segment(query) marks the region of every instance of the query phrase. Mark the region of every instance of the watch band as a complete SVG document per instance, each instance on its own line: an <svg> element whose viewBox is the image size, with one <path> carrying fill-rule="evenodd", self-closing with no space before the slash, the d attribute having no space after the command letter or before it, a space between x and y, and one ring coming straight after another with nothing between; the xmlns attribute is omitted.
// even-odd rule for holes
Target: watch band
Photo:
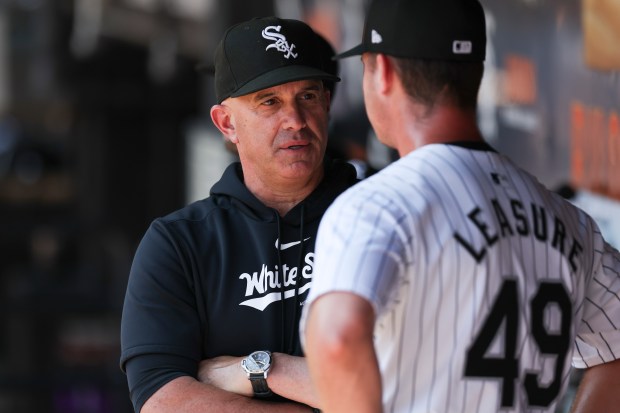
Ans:
<svg viewBox="0 0 620 413"><path fill-rule="evenodd" d="M249 379L253 388L254 396L260 398L268 397L273 394L268 385L266 380L262 374L250 374Z"/></svg>
<svg viewBox="0 0 620 413"><path fill-rule="evenodd" d="M265 398L270 396L273 394L268 385L267 380L267 375L271 367L271 352L266 350L260 350L252 353L241 361L241 366L246 373L249 380L252 386L254 397L261 398Z"/></svg>

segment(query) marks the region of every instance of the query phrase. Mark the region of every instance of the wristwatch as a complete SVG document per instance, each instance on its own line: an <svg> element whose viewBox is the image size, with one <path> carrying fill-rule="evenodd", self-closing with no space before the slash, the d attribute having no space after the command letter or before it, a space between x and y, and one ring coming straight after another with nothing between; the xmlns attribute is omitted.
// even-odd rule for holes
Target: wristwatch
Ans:
<svg viewBox="0 0 620 413"><path fill-rule="evenodd" d="M241 361L241 365L248 377L252 385L255 397L263 398L273 395L267 383L267 376L271 366L271 352L267 351L255 351Z"/></svg>

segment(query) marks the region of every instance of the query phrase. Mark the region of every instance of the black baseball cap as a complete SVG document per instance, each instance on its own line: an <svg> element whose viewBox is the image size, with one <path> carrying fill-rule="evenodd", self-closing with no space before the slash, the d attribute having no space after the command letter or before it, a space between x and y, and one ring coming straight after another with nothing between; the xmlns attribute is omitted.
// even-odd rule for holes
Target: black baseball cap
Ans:
<svg viewBox="0 0 620 413"><path fill-rule="evenodd" d="M338 59L368 52L390 55L395 57L433 60L484 61L486 49L486 30L484 10L478 0L373 0L370 5L364 26L362 43L353 48L334 57Z"/></svg>
<svg viewBox="0 0 620 413"><path fill-rule="evenodd" d="M216 49L214 59L215 92L218 104L229 97L237 97L289 82L308 79L317 79L335 82L341 79L331 72L326 56L327 50L319 41L316 33L303 21L273 17L262 17L237 24L227 29Z"/></svg>

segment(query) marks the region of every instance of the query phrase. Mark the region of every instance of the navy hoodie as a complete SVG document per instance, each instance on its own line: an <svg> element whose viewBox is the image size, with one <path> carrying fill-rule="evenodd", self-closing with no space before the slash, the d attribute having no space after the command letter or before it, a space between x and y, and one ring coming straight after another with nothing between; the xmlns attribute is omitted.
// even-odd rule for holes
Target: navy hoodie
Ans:
<svg viewBox="0 0 620 413"><path fill-rule="evenodd" d="M245 187L240 163L231 164L211 190L210 196L153 222L145 234L136 252L130 274L123 310L121 328L121 369L127 374L131 399L136 411L140 410L144 402L160 387L175 378L188 375L196 377L198 364L203 359L224 355L245 356L256 350L268 350L302 356L298 327L301 310L312 282L315 240L320 220L326 209L338 195L357 181L354 168L345 162L326 162L324 180L307 198L282 217L273 209L265 206Z"/></svg>

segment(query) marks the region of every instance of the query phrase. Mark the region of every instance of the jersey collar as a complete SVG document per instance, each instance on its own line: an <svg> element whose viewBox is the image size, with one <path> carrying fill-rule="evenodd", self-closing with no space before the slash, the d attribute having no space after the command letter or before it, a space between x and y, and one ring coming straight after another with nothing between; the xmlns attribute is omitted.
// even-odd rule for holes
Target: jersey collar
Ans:
<svg viewBox="0 0 620 413"><path fill-rule="evenodd" d="M494 152L498 152L486 142L482 141L456 141L447 143L446 145L456 146L468 149L476 150Z"/></svg>

